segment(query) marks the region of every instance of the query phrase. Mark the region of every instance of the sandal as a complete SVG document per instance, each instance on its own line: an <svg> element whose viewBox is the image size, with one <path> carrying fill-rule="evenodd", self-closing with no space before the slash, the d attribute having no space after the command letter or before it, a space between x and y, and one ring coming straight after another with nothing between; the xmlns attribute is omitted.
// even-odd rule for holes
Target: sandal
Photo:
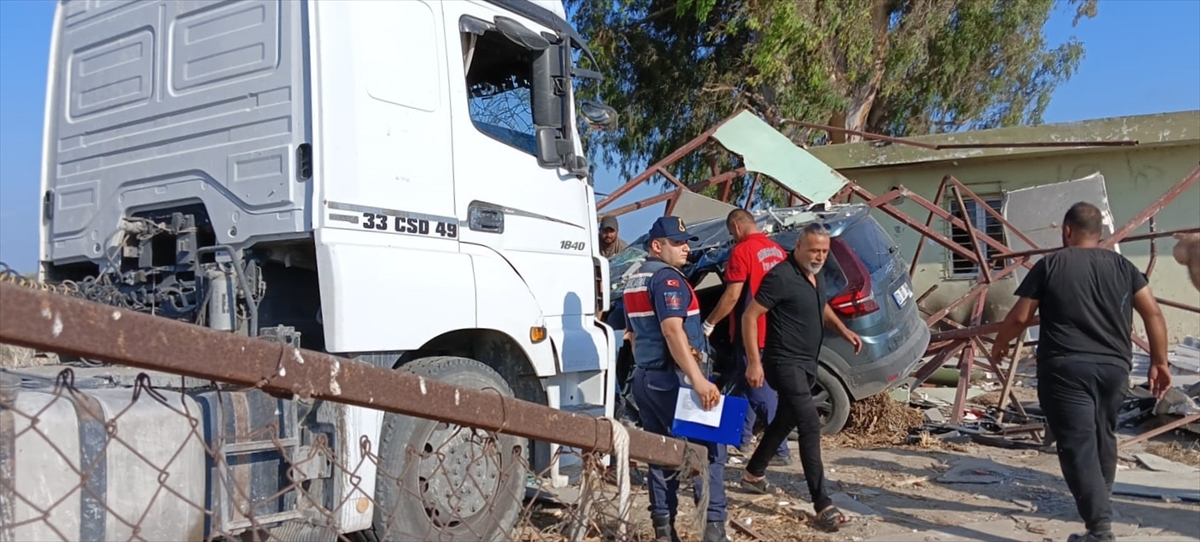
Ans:
<svg viewBox="0 0 1200 542"><path fill-rule="evenodd" d="M740 487L745 490L754 493L765 495L774 494L776 488L764 477L756 481L750 481L743 477L740 481Z"/></svg>
<svg viewBox="0 0 1200 542"><path fill-rule="evenodd" d="M852 521L833 505L816 515L814 526L823 531L832 533L837 531L844 525L851 523Z"/></svg>

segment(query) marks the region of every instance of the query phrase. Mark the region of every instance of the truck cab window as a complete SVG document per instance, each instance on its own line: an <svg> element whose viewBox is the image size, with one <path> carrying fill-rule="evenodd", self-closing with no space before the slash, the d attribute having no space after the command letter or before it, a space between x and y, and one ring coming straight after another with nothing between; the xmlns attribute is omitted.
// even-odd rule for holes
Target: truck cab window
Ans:
<svg viewBox="0 0 1200 542"><path fill-rule="evenodd" d="M489 137L534 156L538 153L532 114L532 67L537 53L519 46L498 32L489 30L480 35L469 33L462 34L463 39L469 114L475 127Z"/></svg>

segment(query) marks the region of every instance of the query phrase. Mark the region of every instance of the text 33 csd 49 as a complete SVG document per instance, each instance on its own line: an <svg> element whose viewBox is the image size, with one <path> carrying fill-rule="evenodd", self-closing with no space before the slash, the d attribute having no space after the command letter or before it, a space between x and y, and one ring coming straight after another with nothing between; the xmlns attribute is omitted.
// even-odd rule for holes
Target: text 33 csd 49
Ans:
<svg viewBox="0 0 1200 542"><path fill-rule="evenodd" d="M434 222L436 225L431 227L431 220L408 217L391 216L375 213L363 213L363 228L384 231L390 229L399 233L423 235L435 235L450 238L458 237L458 225L453 223Z"/></svg>

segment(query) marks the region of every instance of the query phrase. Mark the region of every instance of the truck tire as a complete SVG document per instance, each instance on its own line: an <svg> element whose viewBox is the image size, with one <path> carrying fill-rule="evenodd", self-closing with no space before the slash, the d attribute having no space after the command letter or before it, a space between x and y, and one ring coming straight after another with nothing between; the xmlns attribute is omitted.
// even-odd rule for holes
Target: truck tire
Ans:
<svg viewBox="0 0 1200 542"><path fill-rule="evenodd" d="M381 429L373 529L364 538L371 540L422 540L471 541L508 539L522 511L525 492L527 439L508 435L498 435L430 420L386 412ZM461 357L431 357L414 360L398 369L431 379L480 390L494 390L505 397L514 397L512 390L497 372L481 362Z"/></svg>
<svg viewBox="0 0 1200 542"><path fill-rule="evenodd" d="M849 417L851 406L851 401L843 384L823 365L819 365L817 374L816 383L813 389L813 399L821 418L823 435L835 435L845 427Z"/></svg>

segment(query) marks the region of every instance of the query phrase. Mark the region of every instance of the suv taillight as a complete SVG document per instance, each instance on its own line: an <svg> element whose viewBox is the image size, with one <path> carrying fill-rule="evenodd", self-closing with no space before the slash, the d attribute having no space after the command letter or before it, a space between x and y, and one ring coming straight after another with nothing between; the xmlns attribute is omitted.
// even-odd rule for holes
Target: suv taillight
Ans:
<svg viewBox="0 0 1200 542"><path fill-rule="evenodd" d="M830 304L836 312L848 319L864 316L879 311L879 306L875 299L870 276L861 260L855 256L846 243L838 239L831 239L830 247L832 255L836 258L847 280L847 286L830 300Z"/></svg>

